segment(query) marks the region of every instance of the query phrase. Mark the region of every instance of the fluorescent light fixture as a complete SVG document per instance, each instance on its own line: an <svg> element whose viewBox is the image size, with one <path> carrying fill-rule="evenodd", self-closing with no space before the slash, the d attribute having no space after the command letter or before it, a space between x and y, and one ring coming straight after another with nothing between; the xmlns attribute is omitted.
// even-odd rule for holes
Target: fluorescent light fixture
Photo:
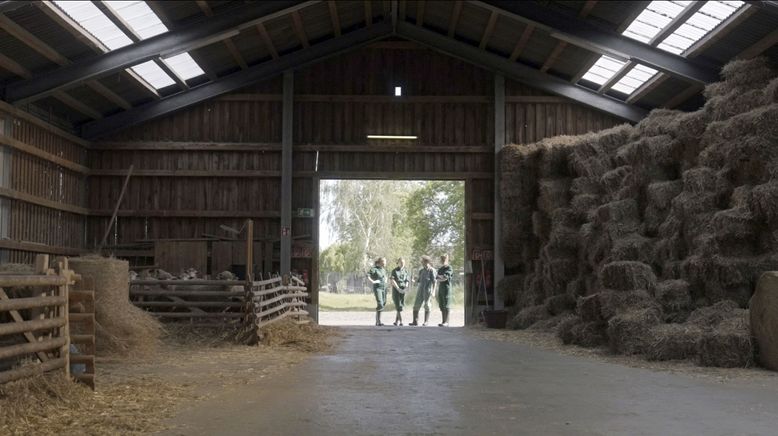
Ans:
<svg viewBox="0 0 778 436"><path fill-rule="evenodd" d="M402 96L402 87L400 86L395 86L394 91L394 95L397 96Z"/></svg>
<svg viewBox="0 0 778 436"><path fill-rule="evenodd" d="M368 140L369 139L389 139L410 140L414 140L418 138L417 136L413 135L367 135Z"/></svg>

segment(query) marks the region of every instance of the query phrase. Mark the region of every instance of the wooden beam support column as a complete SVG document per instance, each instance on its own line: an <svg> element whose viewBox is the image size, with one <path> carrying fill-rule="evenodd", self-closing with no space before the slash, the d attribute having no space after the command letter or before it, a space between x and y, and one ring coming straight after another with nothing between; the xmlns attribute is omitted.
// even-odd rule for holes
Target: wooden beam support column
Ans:
<svg viewBox="0 0 778 436"><path fill-rule="evenodd" d="M505 143L505 83L504 76L495 73L494 80L494 134L495 170L494 183L493 242L494 245L493 250L494 255L493 264L494 268L493 281L495 290L497 284L505 275L504 264L501 252L501 238L502 240L501 217L500 184L499 167L499 154ZM494 309L502 309L504 306L504 299L499 293L495 292L494 301Z"/></svg>
<svg viewBox="0 0 778 436"><path fill-rule="evenodd" d="M282 133L282 167L281 200L281 224L280 247L280 274L288 274L291 270L291 258L292 192L293 170L293 108L294 86L294 72L290 70L283 73Z"/></svg>

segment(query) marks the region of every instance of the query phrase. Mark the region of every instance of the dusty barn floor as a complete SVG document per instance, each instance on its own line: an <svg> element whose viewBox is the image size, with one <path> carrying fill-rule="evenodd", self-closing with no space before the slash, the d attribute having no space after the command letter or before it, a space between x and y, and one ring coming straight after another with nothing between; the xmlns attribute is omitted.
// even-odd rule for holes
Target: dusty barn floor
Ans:
<svg viewBox="0 0 778 436"><path fill-rule="evenodd" d="M320 354L264 380L251 380L220 395L212 395L168 420L166 434L183 435L277 434L281 435L490 434L707 434L774 434L778 421L778 376L761 370L698 369L686 364L655 365L641 368L637 361L612 359L590 352L560 352L552 343L536 336L468 329L347 327L341 341L331 353Z"/></svg>

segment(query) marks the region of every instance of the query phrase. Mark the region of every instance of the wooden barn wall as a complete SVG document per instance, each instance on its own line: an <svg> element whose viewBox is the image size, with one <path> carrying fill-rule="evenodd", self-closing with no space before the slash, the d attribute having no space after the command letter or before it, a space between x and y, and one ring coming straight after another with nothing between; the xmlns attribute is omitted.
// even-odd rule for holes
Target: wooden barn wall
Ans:
<svg viewBox="0 0 778 436"><path fill-rule="evenodd" d="M0 104L0 262L31 263L36 253L46 253L54 255L67 255L80 253L83 248L88 209L86 201L87 179L87 142L73 136L8 105Z"/></svg>
<svg viewBox="0 0 778 436"><path fill-rule="evenodd" d="M492 73L450 57L419 48L388 48L384 46L361 49L295 72L293 208L318 208L318 183L325 178L459 179L467 181L468 248L489 250L493 249L494 119ZM254 218L257 238L278 239L280 218L281 82L279 78L212 100L173 115L126 130L97 144L91 154L92 172L88 203L93 212L88 228L88 243L101 237L128 166L136 168L122 205L113 243L127 244L146 239L198 238L205 234L220 234L219 225L224 224L238 228L247 217ZM547 96L529 87L506 80L506 137L508 142L532 142L548 136L582 133L619 124L615 119L557 97ZM292 232L295 242L317 247L317 218L294 218ZM418 141L368 141L367 134L417 135ZM293 259L293 267L316 277L316 249L312 259ZM393 97L394 86L403 86L403 97Z"/></svg>

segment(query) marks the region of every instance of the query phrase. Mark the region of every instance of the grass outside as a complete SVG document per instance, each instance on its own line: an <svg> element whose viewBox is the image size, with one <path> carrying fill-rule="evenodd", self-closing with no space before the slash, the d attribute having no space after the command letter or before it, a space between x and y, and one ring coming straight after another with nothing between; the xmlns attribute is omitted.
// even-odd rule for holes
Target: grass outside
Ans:
<svg viewBox="0 0 778 436"><path fill-rule="evenodd" d="M320 292L319 297L319 311L332 311L336 312L345 311L374 311L376 307L376 302L373 294L338 294L326 292ZM458 308L464 306L464 290L462 286L454 286L454 296L453 307ZM406 294L405 303L406 308L412 307L416 296L416 291L411 291ZM391 292L387 291L387 303L385 307L385 311L395 311L396 309L392 301ZM433 297L432 302L433 308L437 308L437 302Z"/></svg>

